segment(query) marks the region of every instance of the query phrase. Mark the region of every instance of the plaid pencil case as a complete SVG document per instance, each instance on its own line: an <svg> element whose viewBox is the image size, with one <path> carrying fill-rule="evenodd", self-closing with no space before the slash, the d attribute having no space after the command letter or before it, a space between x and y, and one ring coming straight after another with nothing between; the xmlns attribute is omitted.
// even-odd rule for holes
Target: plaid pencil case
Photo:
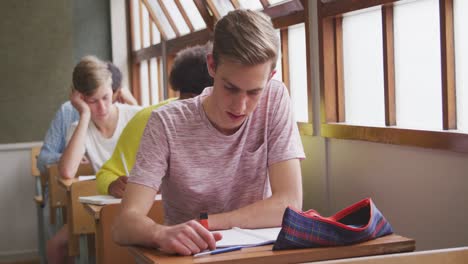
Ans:
<svg viewBox="0 0 468 264"><path fill-rule="evenodd" d="M323 217L314 210L309 210L305 212L298 211L288 207L283 215L282 228L274 245L273 250L305 248L348 245L373 239L393 233L392 227L378 209L370 198L367 198L344 209L330 217Z"/></svg>

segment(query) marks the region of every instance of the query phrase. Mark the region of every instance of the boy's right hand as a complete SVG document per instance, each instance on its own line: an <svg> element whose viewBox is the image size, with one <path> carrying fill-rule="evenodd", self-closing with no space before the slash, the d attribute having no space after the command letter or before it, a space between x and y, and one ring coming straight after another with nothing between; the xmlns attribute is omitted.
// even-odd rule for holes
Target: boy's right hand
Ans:
<svg viewBox="0 0 468 264"><path fill-rule="evenodd" d="M109 194L117 198L122 198L125 191L125 188L127 184L128 178L127 176L120 176L117 180L113 181L109 186L108 190Z"/></svg>
<svg viewBox="0 0 468 264"><path fill-rule="evenodd" d="M90 109L88 105L84 100L84 97L81 93L74 89L72 89L72 91L70 95L70 101L71 103L79 113L81 115L79 116L86 114L90 115Z"/></svg>
<svg viewBox="0 0 468 264"><path fill-rule="evenodd" d="M172 226L161 226L155 235L155 241L161 251L169 253L176 253L182 255L190 255L202 252L207 249L214 250L216 247L216 241L222 240L222 235L216 232L212 233L206 229L196 220L192 220L181 224Z"/></svg>

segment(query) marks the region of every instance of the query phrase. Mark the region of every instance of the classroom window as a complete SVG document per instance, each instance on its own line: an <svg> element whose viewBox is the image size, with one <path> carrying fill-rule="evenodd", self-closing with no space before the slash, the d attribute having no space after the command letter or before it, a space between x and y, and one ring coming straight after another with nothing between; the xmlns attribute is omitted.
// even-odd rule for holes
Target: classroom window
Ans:
<svg viewBox="0 0 468 264"><path fill-rule="evenodd" d="M385 126L385 111L383 103L384 99L383 65L382 52L382 33L381 12L380 8L373 8L370 10L366 10L344 16L342 21L343 45L344 91L345 120L347 124L357 124L373 126Z"/></svg>
<svg viewBox="0 0 468 264"><path fill-rule="evenodd" d="M438 0L419 0L395 5L394 10L395 74L396 114L397 120L397 127L428 130L442 130L441 68L439 13Z"/></svg>
<svg viewBox="0 0 468 264"><path fill-rule="evenodd" d="M189 28L184 20L184 19L174 0L163 0L163 2L165 6L173 20L177 28L180 33L180 35L185 35L191 32Z"/></svg>
<svg viewBox="0 0 468 264"><path fill-rule="evenodd" d="M467 1L458 0L362 1L360 5L349 5L350 1L328 0L318 2L320 37L320 61L323 66L321 74L323 89L321 96L323 115L322 136L332 138L365 140L369 141L468 152L468 125L466 121L468 113L468 92L466 76L468 56L466 50L468 39L465 26L468 21L466 17ZM352 111L364 106L368 107L369 100L373 100L374 108L368 108L356 115ZM369 111L380 119L376 122L372 122L372 117L364 114ZM367 22L359 21L368 15Z"/></svg>
<svg viewBox="0 0 468 264"><path fill-rule="evenodd" d="M193 26L196 31L199 30L206 28L206 25L202 17L198 11L193 1L194 0L180 0L180 2L184 9Z"/></svg>
<svg viewBox="0 0 468 264"><path fill-rule="evenodd" d="M282 51L281 47L278 51L278 56L276 64L276 72L274 76L273 75L273 79L279 80L279 81L283 82L283 78L282 63L282 56L281 49ZM278 38L281 42L281 35L280 30L276 30Z"/></svg>
<svg viewBox="0 0 468 264"><path fill-rule="evenodd" d="M163 35L165 39L172 39L176 37L176 34L174 30L171 25L169 20L158 1L159 0L145 0L147 1L143 1L148 4L147 8L149 10L153 20L158 26L161 33Z"/></svg>
<svg viewBox="0 0 468 264"><path fill-rule="evenodd" d="M289 45L288 53L289 61L289 67L290 77L289 82L290 88L290 92L294 115L297 122L301 122L308 123L308 100L307 91L308 87L307 82L307 64L305 32L305 27L304 23L300 23L300 24L288 27L288 42L295 45Z"/></svg>
<svg viewBox="0 0 468 264"><path fill-rule="evenodd" d="M135 95L142 105L153 104L170 97L177 96L177 93L169 89L168 76L175 54L180 50L188 46L206 43L212 36L212 29L217 20L236 8L260 10L271 16L273 23L277 30L281 43L276 69L276 73L273 78L283 81L289 89L295 116L302 134L312 134L311 113L311 103L309 81L308 58L306 25L304 23L308 15L307 8L303 8L309 1L293 0L286 1L250 0L148 0L131 0L130 8L132 47L132 86Z"/></svg>
<svg viewBox="0 0 468 264"><path fill-rule="evenodd" d="M245 9L258 10L262 10L263 8L263 7L260 1L256 0L239 0L239 1L241 8Z"/></svg>

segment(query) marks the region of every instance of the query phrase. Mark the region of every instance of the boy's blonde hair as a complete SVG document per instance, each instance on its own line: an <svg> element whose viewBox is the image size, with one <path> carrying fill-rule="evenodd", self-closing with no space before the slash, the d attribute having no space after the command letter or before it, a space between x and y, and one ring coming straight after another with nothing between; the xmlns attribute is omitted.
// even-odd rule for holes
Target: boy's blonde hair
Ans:
<svg viewBox="0 0 468 264"><path fill-rule="evenodd" d="M106 62L103 61L94 56L84 56L80 61L75 67L73 71L73 88L81 93L86 96L90 96L94 94L97 88L105 85L112 86L112 75Z"/></svg>
<svg viewBox="0 0 468 264"><path fill-rule="evenodd" d="M270 17L260 12L249 10L236 10L230 12L218 21L215 27L214 33L213 52L214 61L217 67L222 60L226 59L232 62L239 63L245 65L256 65L271 61L272 65L272 71L275 67L278 54L279 44L279 40L271 21Z"/></svg>

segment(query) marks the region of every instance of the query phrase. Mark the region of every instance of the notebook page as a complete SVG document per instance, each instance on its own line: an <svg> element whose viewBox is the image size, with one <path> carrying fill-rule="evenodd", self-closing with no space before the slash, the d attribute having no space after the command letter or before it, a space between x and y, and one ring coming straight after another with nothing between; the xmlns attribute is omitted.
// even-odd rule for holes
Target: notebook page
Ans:
<svg viewBox="0 0 468 264"><path fill-rule="evenodd" d="M280 226L276 228L254 229L245 229L235 228L227 230L217 231L215 232L219 232L224 236L221 240L216 242L216 248L235 246L239 245L244 246L250 246L260 244L267 242L272 242L276 241L276 239L281 229Z"/></svg>

